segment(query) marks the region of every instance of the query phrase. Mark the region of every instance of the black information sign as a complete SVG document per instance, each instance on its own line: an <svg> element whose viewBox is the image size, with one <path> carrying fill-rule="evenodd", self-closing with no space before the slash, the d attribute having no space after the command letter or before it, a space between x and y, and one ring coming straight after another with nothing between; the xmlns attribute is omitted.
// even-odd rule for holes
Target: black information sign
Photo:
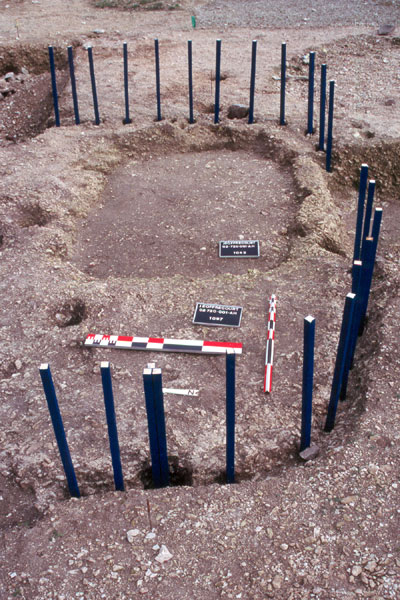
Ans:
<svg viewBox="0 0 400 600"><path fill-rule="evenodd" d="M222 258L252 258L259 257L260 254L259 249L259 240L237 240L235 241L219 241L219 256Z"/></svg>
<svg viewBox="0 0 400 600"><path fill-rule="evenodd" d="M240 325L242 313L242 307L236 306L226 306L217 304L197 303L193 320L194 324L213 326L224 326L239 327Z"/></svg>

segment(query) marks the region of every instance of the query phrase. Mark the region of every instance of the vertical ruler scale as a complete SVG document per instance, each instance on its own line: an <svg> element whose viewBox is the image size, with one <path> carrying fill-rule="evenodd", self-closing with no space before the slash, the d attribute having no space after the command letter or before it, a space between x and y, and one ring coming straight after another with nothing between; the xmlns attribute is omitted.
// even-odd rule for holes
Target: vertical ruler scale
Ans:
<svg viewBox="0 0 400 600"><path fill-rule="evenodd" d="M276 295L271 295L269 302L269 310L267 330L267 341L265 362L264 385L264 392L271 392L272 386L273 355L274 355L275 326L276 322Z"/></svg>

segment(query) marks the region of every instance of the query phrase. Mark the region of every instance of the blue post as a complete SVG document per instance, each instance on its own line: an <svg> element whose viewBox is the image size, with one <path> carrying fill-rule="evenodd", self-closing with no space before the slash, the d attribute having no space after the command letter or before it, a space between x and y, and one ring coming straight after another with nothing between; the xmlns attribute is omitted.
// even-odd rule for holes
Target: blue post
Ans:
<svg viewBox="0 0 400 600"><path fill-rule="evenodd" d="M97 95L95 77L93 59L92 47L88 47L88 55L90 72L92 91L94 109L95 119L95 124L98 125L100 124L100 120L99 113Z"/></svg>
<svg viewBox="0 0 400 600"><path fill-rule="evenodd" d="M335 365L332 385L330 398L324 430L329 433L334 428L337 409L340 394L342 387L343 377L346 364L346 359L349 342L351 335L352 322L354 310L356 294L350 292L346 297L339 341Z"/></svg>
<svg viewBox="0 0 400 600"><path fill-rule="evenodd" d="M362 270L362 262L358 260L353 262L352 273L352 291L355 295L353 314L350 330L350 334L346 352L341 388L340 389L340 400L343 401L346 399L348 383L349 372L352 365L352 352L354 336L356 341L358 335L355 323L359 309L361 304L360 289Z"/></svg>
<svg viewBox="0 0 400 600"><path fill-rule="evenodd" d="M122 469L120 456L120 452L117 429L112 386L110 364L109 362L101 362L101 374L104 398L105 408L107 423L111 456L114 476L115 490L124 491L124 486Z"/></svg>
<svg viewBox="0 0 400 600"><path fill-rule="evenodd" d="M70 453L66 437L62 419L51 374L49 365L45 363L40 366L40 374L47 402L59 451L67 480L69 490L72 497L80 498L80 493Z"/></svg>
<svg viewBox="0 0 400 600"><path fill-rule="evenodd" d="M311 440L312 406L313 384L314 360L315 323L315 318L308 316L304 320L304 341L303 364L303 376L302 399L302 413L301 432L300 453L310 446Z"/></svg>
<svg viewBox="0 0 400 600"><path fill-rule="evenodd" d="M193 86L192 63L192 40L188 40L188 74L189 96L189 123L192 124L194 123L193 102Z"/></svg>
<svg viewBox="0 0 400 600"><path fill-rule="evenodd" d="M362 164L360 174L359 190L357 210L356 226L353 256L353 262L356 260L360 260L361 256L361 243L362 229L364 213L364 207L366 190L367 186L368 172L368 164Z"/></svg>
<svg viewBox="0 0 400 600"><path fill-rule="evenodd" d="M169 471L167 451L166 433L164 407L162 387L162 378L161 369L157 368L152 368L152 378L156 423L158 442L160 469L160 486L163 487L168 485L169 481Z"/></svg>
<svg viewBox="0 0 400 600"><path fill-rule="evenodd" d="M143 371L143 377L145 398L148 426L149 438L153 483L155 487L161 487L161 474L158 440L156 418L155 410L152 369L146 368Z"/></svg>
<svg viewBox="0 0 400 600"><path fill-rule="evenodd" d="M375 209L371 235L372 239L373 237L374 245L374 253L373 251L374 258L374 262L375 260L376 254L379 238L381 224L383 213L383 209L379 207Z"/></svg>
<svg viewBox="0 0 400 600"><path fill-rule="evenodd" d="M157 108L157 121L162 121L161 106L160 82L160 73L159 50L159 42L157 38L154 40L155 50L155 60L156 82L156 86Z"/></svg>
<svg viewBox="0 0 400 600"><path fill-rule="evenodd" d="M235 483L235 353L227 351L226 356L226 483Z"/></svg>
<svg viewBox="0 0 400 600"><path fill-rule="evenodd" d="M80 124L78 101L76 85L73 57L73 50L72 46L68 46L67 50L68 52L68 57L70 76L73 101L75 120L75 124L78 125Z"/></svg>
<svg viewBox="0 0 400 600"><path fill-rule="evenodd" d="M368 263L367 268L366 292L363 298L363 302L359 334L362 335L364 329L366 316L368 305L370 291L372 283L373 274L375 263L378 242L382 217L382 209L378 207L375 211L372 229L371 257ZM366 241L370 239L366 237Z"/></svg>
<svg viewBox="0 0 400 600"><path fill-rule="evenodd" d="M315 52L309 52L309 67L308 90L308 109L307 134L313 134L313 118L314 96L314 84L315 62Z"/></svg>
<svg viewBox="0 0 400 600"><path fill-rule="evenodd" d="M355 295L359 294L360 285L362 270L362 261L359 260L355 260L353 264L352 271L353 275L352 280L352 293L357 294Z"/></svg>
<svg viewBox="0 0 400 600"><path fill-rule="evenodd" d="M215 85L215 105L214 110L215 108L214 119L214 124L217 124L219 121L220 99L220 76L221 54L221 40L217 38L216 43L216 62Z"/></svg>
<svg viewBox="0 0 400 600"><path fill-rule="evenodd" d="M286 80L286 43L283 42L281 46L281 78L280 101L280 125L282 126L286 125L285 116L285 102Z"/></svg>
<svg viewBox="0 0 400 600"><path fill-rule="evenodd" d="M333 139L333 123L334 103L334 99L335 81L331 80L329 83L329 93L328 116L328 125L327 138L326 161L326 171L331 172L332 141Z"/></svg>
<svg viewBox="0 0 400 600"><path fill-rule="evenodd" d="M124 89L125 111L125 117L123 120L123 124L128 124L132 123L129 113L129 101L128 78L128 59L127 42L123 42L123 52L124 74Z"/></svg>
<svg viewBox="0 0 400 600"><path fill-rule="evenodd" d="M55 123L57 127L60 127L60 121L58 101L58 96L56 80L56 76L54 56L54 51L52 46L48 46L49 58L51 75L52 91L54 109L55 117Z"/></svg>
<svg viewBox="0 0 400 600"><path fill-rule="evenodd" d="M367 201L365 209L364 221L362 237L361 248L361 260L363 260L364 246L365 240L369 235L370 229L374 195L375 189L375 180L370 180L368 187Z"/></svg>
<svg viewBox="0 0 400 600"><path fill-rule="evenodd" d="M325 123L326 101L326 93L327 71L327 65L322 63L321 68L321 72L320 95L320 115L319 138L319 150L324 152L325 136Z"/></svg>
<svg viewBox="0 0 400 600"><path fill-rule="evenodd" d="M256 68L256 61L257 45L257 41L253 39L252 44L252 49L251 68L250 91L249 113L248 122L249 124L253 124L254 120L254 100L255 90Z"/></svg>
<svg viewBox="0 0 400 600"><path fill-rule="evenodd" d="M363 311L363 308L365 304L365 299L369 294L369 279L370 265L372 260L373 246L373 242L372 238L366 238L365 245L364 259L362 263L358 292L357 292L355 309L353 317L353 324L349 349L350 354L349 359L350 368L353 367L354 358L358 337L360 335Z"/></svg>

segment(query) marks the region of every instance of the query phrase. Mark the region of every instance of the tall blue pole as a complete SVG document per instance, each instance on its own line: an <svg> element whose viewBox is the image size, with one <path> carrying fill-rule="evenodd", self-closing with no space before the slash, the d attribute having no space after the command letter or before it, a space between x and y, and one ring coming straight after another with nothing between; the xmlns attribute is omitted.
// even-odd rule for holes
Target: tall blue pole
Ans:
<svg viewBox="0 0 400 600"><path fill-rule="evenodd" d="M167 451L166 429L162 385L162 378L161 369L155 367L152 371L152 375L153 393L158 443L160 470L160 486L163 487L169 485L169 471Z"/></svg>
<svg viewBox="0 0 400 600"><path fill-rule="evenodd" d="M375 261L376 253L378 244L381 224L382 220L383 212L382 208L379 207L375 209L374 213L374 217L372 226L371 237L373 238L374 244L374 248L373 252L374 258L374 263Z"/></svg>
<svg viewBox="0 0 400 600"><path fill-rule="evenodd" d="M49 57L51 76L52 92L54 109L55 117L55 125L60 128L60 121L58 100L58 96L56 80L56 76L54 54L54 50L52 46L48 46Z"/></svg>
<svg viewBox="0 0 400 600"><path fill-rule="evenodd" d="M353 366L354 359L358 338L362 331L363 308L365 305L365 299L369 294L369 275L373 252L373 238L366 238L365 245L364 259L362 262L359 287L357 295L355 309L353 319L353 324L349 349L350 354L349 359L350 368L354 367Z"/></svg>
<svg viewBox="0 0 400 600"><path fill-rule="evenodd" d="M285 102L286 80L286 43L283 42L281 46L281 77L280 100L280 125L282 126L286 125L285 116Z"/></svg>
<svg viewBox="0 0 400 600"><path fill-rule="evenodd" d="M362 236L361 249L361 260L363 260L364 246L365 240L369 235L371 223L371 217L372 213L373 203L375 188L375 180L370 180L368 186L367 200L365 210L363 230Z"/></svg>
<svg viewBox="0 0 400 600"><path fill-rule="evenodd" d="M309 67L308 90L308 111L307 130L306 134L313 134L313 119L314 97L314 84L315 62L315 52L309 52Z"/></svg>
<svg viewBox="0 0 400 600"><path fill-rule="evenodd" d="M354 245L353 258L353 262L356 260L360 260L361 256L361 245L362 229L364 213L365 194L366 194L368 174L368 164L362 164L360 172L359 191L357 209L356 225Z"/></svg>
<svg viewBox="0 0 400 600"><path fill-rule="evenodd" d="M219 121L220 99L220 77L221 55L221 40L217 38L216 43L216 62L215 85L215 89L214 124L217 124Z"/></svg>
<svg viewBox="0 0 400 600"><path fill-rule="evenodd" d="M334 103L334 99L335 81L331 80L329 83L329 92L328 115L328 125L327 138L326 161L326 172L332 172L331 163L332 152L333 132L333 125Z"/></svg>
<svg viewBox="0 0 400 600"><path fill-rule="evenodd" d="M346 297L340 335L335 365L331 392L326 421L324 429L328 433L334 428L337 409L340 394L342 386L343 376L345 370L346 358L349 342L351 335L352 322L354 310L356 294L350 292Z"/></svg>
<svg viewBox="0 0 400 600"><path fill-rule="evenodd" d="M372 229L372 239L371 258L368 264L367 278L366 287L367 291L363 298L363 302L360 326L359 335L362 335L364 329L367 310L374 269L376 257L377 248L381 224L382 216L382 209L378 207L375 211ZM366 238L367 240L371 238Z"/></svg>
<svg viewBox="0 0 400 600"><path fill-rule="evenodd" d="M130 117L129 110L129 100L128 77L128 57L127 42L123 42L123 53L124 75L124 89L125 111L125 117L123 120L123 124L130 124L132 121Z"/></svg>
<svg viewBox="0 0 400 600"><path fill-rule="evenodd" d="M154 40L155 50L155 62L156 82L156 86L157 108L157 121L162 121L161 106L160 82L160 72L159 49L159 42L157 38Z"/></svg>
<svg viewBox="0 0 400 600"><path fill-rule="evenodd" d="M46 398L59 451L67 480L69 490L72 497L80 498L80 493L73 465L66 437L62 419L51 374L49 364L45 363L40 366L40 374Z"/></svg>
<svg viewBox="0 0 400 600"><path fill-rule="evenodd" d="M321 68L321 72L320 95L320 106L319 143L319 150L322 151L324 150L325 138L325 123L326 101L326 94L327 72L327 65L322 63Z"/></svg>
<svg viewBox="0 0 400 600"><path fill-rule="evenodd" d="M310 446L311 440L312 408L313 384L314 362L315 321L312 316L307 316L304 320L304 339L303 362L302 411L301 432L300 453Z"/></svg>
<svg viewBox="0 0 400 600"><path fill-rule="evenodd" d="M235 353L228 351L226 355L226 479L227 483L235 483L235 357Z"/></svg>
<svg viewBox="0 0 400 600"><path fill-rule="evenodd" d="M160 461L156 420L154 396L152 376L152 369L146 367L143 371L143 377L146 409L148 425L149 441L151 460L152 475L154 487L161 487L161 474Z"/></svg>
<svg viewBox="0 0 400 600"><path fill-rule="evenodd" d="M67 50L68 52L68 58L70 75L72 95L73 101L75 121L75 125L79 125L80 123L79 111L78 102L75 74L73 56L73 50L72 46L68 46Z"/></svg>
<svg viewBox="0 0 400 600"><path fill-rule="evenodd" d="M88 49L88 54L90 74L92 91L94 111L95 117L95 124L98 125L100 124L100 118L99 114L97 94L95 76L94 70L93 55L92 48L91 45Z"/></svg>
<svg viewBox="0 0 400 600"><path fill-rule="evenodd" d="M192 40L188 40L188 75L189 97L189 123L192 124L194 123L193 100L193 84L192 61Z"/></svg>
<svg viewBox="0 0 400 600"><path fill-rule="evenodd" d="M257 45L257 41L253 39L252 44L252 50L251 67L250 90L249 112L248 123L253 125L254 119L254 102L255 90L256 68L256 61Z"/></svg>
<svg viewBox="0 0 400 600"><path fill-rule="evenodd" d="M110 362L101 362L101 374L104 398L106 416L108 431L111 456L114 476L115 490L124 491L124 486L119 444L118 437L115 411L111 377Z"/></svg>
<svg viewBox="0 0 400 600"><path fill-rule="evenodd" d="M358 260L353 262L352 273L352 291L355 295L353 314L350 330L350 335L347 347L344 367L341 387L340 390L340 400L344 401L346 399L348 382L349 372L351 367L352 357L352 352L354 333L355 331L355 339L357 339L357 329L355 323L357 316L357 312L361 305L360 288L362 269L362 262Z"/></svg>

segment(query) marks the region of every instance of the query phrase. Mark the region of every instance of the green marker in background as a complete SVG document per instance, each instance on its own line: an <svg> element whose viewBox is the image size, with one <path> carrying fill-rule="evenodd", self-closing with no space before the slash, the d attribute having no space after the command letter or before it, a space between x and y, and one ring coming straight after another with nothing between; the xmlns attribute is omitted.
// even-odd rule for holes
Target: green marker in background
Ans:
<svg viewBox="0 0 400 600"><path fill-rule="evenodd" d="M196 27L196 18L195 16L191 16L191 21L193 29L194 28Z"/></svg>

